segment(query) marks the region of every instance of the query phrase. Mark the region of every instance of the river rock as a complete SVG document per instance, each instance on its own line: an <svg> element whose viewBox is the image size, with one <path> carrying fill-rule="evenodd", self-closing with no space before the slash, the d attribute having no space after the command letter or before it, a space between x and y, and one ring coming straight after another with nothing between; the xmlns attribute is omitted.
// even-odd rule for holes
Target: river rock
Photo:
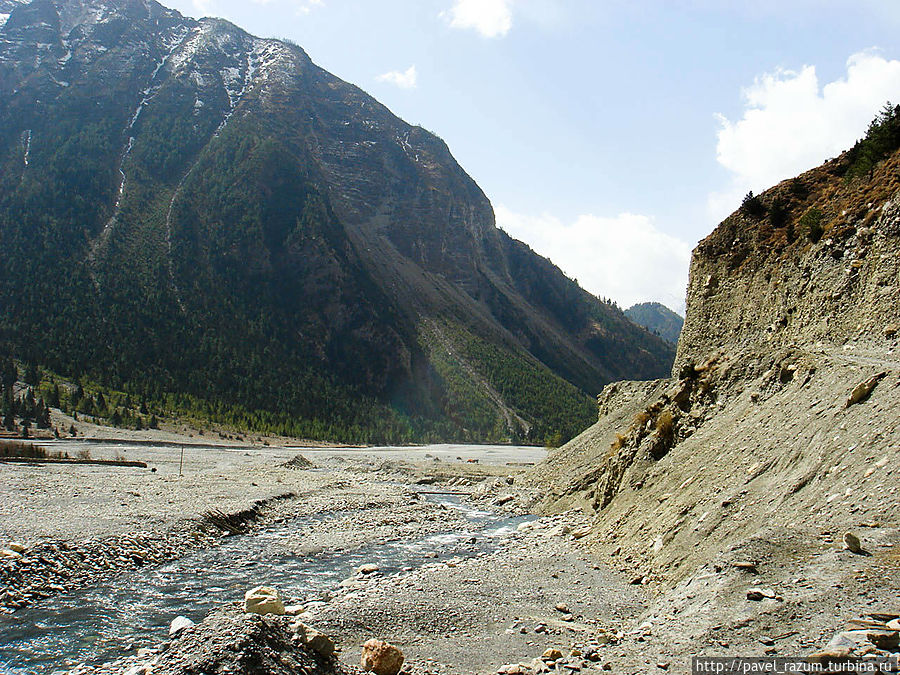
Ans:
<svg viewBox="0 0 900 675"><path fill-rule="evenodd" d="M277 589L270 587L261 586L251 589L245 593L245 612L264 615L268 614L285 615L285 608L283 602Z"/></svg>
<svg viewBox="0 0 900 675"><path fill-rule="evenodd" d="M169 637L175 637L185 630L195 625L191 619L183 616L177 616L171 623L169 629Z"/></svg>
<svg viewBox="0 0 900 675"><path fill-rule="evenodd" d="M405 657L400 649L384 641L376 639L369 639L362 647L361 666L366 670L379 675L397 675L402 667Z"/></svg>

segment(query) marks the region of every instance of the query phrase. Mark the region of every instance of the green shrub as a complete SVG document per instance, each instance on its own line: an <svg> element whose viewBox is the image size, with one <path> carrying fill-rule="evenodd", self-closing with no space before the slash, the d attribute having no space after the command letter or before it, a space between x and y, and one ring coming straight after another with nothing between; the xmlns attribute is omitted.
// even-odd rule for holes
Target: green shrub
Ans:
<svg viewBox="0 0 900 675"><path fill-rule="evenodd" d="M824 232L822 223L823 215L819 209L811 208L800 218L799 223L801 229L813 243L817 243L821 238Z"/></svg>
<svg viewBox="0 0 900 675"><path fill-rule="evenodd" d="M781 228L788 222L788 210L784 200L780 197L775 197L769 209L769 219L774 228Z"/></svg>

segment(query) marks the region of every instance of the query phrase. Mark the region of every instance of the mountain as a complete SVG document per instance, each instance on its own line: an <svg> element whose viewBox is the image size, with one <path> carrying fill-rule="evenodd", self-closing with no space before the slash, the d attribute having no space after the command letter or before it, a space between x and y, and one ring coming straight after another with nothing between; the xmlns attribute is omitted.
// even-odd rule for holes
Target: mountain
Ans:
<svg viewBox="0 0 900 675"><path fill-rule="evenodd" d="M5 259L0 274L0 345L21 358L139 395L162 413L178 411L261 430L346 441L406 441L414 439L560 440L582 429L593 416L590 397L615 378L656 378L669 370L673 348L630 322L619 310L584 291L547 260L496 228L491 204L437 136L402 121L370 96L316 66L301 48L288 42L256 38L222 19L191 20L150 0L0 0L9 17L0 31L0 240Z"/></svg>
<svg viewBox="0 0 900 675"><path fill-rule="evenodd" d="M733 653L750 653L764 637L796 628L796 641L781 643L780 650L799 654L845 623L847 616L863 616L876 601L896 597L896 591L874 567L865 590L853 582L861 574L841 542L861 538L875 561L897 550L896 468L900 462L900 358L900 108L883 109L855 148L819 167L744 200L742 205L695 248L692 257L685 324L671 378L654 382L609 384L599 398L599 421L535 468L534 479L552 511L583 507L592 523L583 540L627 576L655 587L657 599L637 623L653 618L653 639L673 646L667 657L695 655L697 645L720 645L722 627L740 616L739 631L726 635ZM748 602L750 587L785 589L779 601Z"/></svg>
<svg viewBox="0 0 900 675"><path fill-rule="evenodd" d="M655 302L646 302L634 305L625 311L625 315L634 322L644 327L673 345L677 344L684 322L683 318L662 304Z"/></svg>

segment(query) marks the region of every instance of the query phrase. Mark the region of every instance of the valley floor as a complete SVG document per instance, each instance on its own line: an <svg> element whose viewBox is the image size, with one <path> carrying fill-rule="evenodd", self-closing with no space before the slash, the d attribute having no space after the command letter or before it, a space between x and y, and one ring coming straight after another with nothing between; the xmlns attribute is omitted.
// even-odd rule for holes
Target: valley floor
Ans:
<svg viewBox="0 0 900 675"><path fill-rule="evenodd" d="M822 647L845 620L874 611L900 611L900 561L896 533L884 530L866 540L872 556L854 556L816 530L775 531L742 553L761 562L756 574L714 561L666 593L638 583L587 548L589 522L579 509L527 520L478 552L449 559L425 552L421 564L403 571L352 575L324 597L288 597L285 602L303 605L305 622L333 637L346 664L358 663L361 642L376 636L400 646L407 655L406 671L415 675L547 671L553 663L538 658L550 648L561 651L554 672L611 670L616 673L687 672L694 654L801 655ZM380 545L469 532L481 539L464 512L423 493L454 493L466 507L521 516L534 509L543 495L520 479L520 465L541 460L543 450L446 446L397 450L303 450L313 466L291 461L301 450L285 447L186 447L182 476L180 446L91 445L93 456L122 454L148 462L148 469L0 464L0 545L16 540L26 546L25 556L0 561L5 602L22 602L26 612L39 612L45 598L176 558L198 548L219 546L227 538L201 522L200 514L215 509L233 514L257 504L258 515L247 536L274 524L317 514L331 514L276 544L297 555L367 550L377 565ZM134 651L166 641L165 624L143 644L133 644L113 666L79 672L122 673L153 658L153 653ZM779 599L732 601L750 587L773 588ZM730 610L714 606L727 590ZM55 668L73 668L77 660L62 659ZM235 607L245 589L231 589Z"/></svg>

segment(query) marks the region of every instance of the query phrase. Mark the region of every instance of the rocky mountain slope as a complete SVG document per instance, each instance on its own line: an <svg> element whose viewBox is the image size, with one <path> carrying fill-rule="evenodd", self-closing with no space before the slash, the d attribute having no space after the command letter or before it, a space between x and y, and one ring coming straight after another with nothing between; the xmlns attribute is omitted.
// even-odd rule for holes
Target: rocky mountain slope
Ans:
<svg viewBox="0 0 900 675"><path fill-rule="evenodd" d="M646 302L634 305L625 311L625 315L634 322L644 327L672 344L677 344L684 322L683 318L665 306L656 302Z"/></svg>
<svg viewBox="0 0 900 675"><path fill-rule="evenodd" d="M893 143L861 172L858 160L870 147L863 143L850 152L746 202L697 247L692 258L686 321L672 378L648 383L621 382L607 386L600 397L600 421L554 454L535 476L550 493L545 506L554 511L578 505L594 517L588 544L636 583L648 585L660 594L644 617L663 654L802 654L824 645L843 621L898 613L896 580L900 577L900 517L897 474L900 463L900 360L897 325L900 308L900 143ZM842 542L848 532L861 540L864 554L851 552Z"/></svg>
<svg viewBox="0 0 900 675"><path fill-rule="evenodd" d="M10 14L0 32L0 242L6 259L0 274L0 346L68 375L84 375L156 402L160 411L180 410L258 429L321 438L398 441L427 438L554 440L569 437L591 417L590 395L614 379L659 377L674 358L670 346L630 323L619 310L582 290L549 262L496 228L490 203L437 136L403 122L367 94L315 66L300 47L286 42L256 38L223 20L190 20L150 0L0 0L0 14Z"/></svg>

